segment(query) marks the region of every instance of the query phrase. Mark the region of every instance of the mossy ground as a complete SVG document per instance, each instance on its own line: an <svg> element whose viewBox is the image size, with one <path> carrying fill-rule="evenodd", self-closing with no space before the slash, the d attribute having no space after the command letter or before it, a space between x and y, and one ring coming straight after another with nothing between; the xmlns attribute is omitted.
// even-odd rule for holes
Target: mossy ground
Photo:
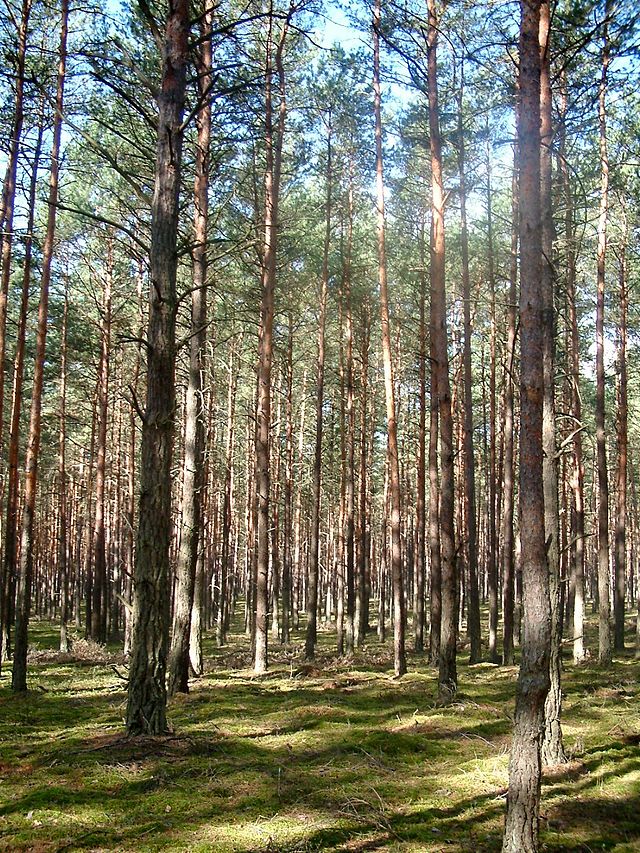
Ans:
<svg viewBox="0 0 640 853"><path fill-rule="evenodd" d="M340 662L330 653L334 635L326 634L314 666L301 663L301 645L272 649L272 670L264 677L251 676L246 637L235 634L223 650L207 646L209 669L188 694L171 702L169 714L174 733L164 738L127 739L123 733L124 683L108 660L33 654L28 695L11 695L6 665L0 681L0 849L14 851L112 850L125 851L219 851L223 853L291 853L307 851L404 851L498 851L500 847L517 668L459 663L459 692L452 705L438 706L434 673L421 658L409 658L410 673L398 680L392 677L390 650L371 638L364 653ZM545 774L540 845L545 851L640 851L640 663L630 653L605 671L594 665L564 667L564 735L571 762ZM55 648L57 638L53 625L33 624L32 638L38 649Z"/></svg>

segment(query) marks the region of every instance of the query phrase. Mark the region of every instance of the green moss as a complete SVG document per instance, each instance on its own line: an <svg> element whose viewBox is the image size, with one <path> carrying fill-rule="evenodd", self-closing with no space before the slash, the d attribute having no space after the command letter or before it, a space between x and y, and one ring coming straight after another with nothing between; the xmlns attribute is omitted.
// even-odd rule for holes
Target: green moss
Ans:
<svg viewBox="0 0 640 853"><path fill-rule="evenodd" d="M300 853L304 851L496 851L500 850L516 670L485 665L469 667L460 658L460 691L453 705L437 706L434 674L421 659L410 660L410 673L399 681L392 677L390 651L376 643L350 661L336 661L329 652L330 636L322 635L323 648L315 667L303 665L296 650L274 650L272 671L263 679L233 668L233 661L246 660L246 638L237 635L226 649L211 651L212 669L194 685L191 694L171 702L169 717L175 733L169 737L129 739L123 735L124 683L109 663L36 655L30 669L30 693L20 698L10 694L6 668L0 683L0 850L214 851L218 853ZM593 665L565 671L564 732L572 762L544 777L541 829L542 851L640 850L640 663L629 656L605 671ZM37 624L35 641L40 649L56 641L55 627Z"/></svg>

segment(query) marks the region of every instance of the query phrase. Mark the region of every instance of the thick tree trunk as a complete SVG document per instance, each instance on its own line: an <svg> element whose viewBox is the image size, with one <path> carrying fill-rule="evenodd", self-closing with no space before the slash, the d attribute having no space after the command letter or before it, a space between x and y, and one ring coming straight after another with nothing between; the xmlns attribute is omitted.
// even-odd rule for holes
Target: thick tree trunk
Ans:
<svg viewBox="0 0 640 853"><path fill-rule="evenodd" d="M171 643L168 662L168 692L170 696L177 692L188 693L190 628L198 553L202 523L202 493L204 485L205 459L205 417L202 382L205 358L207 302L206 298L208 197L211 120L211 103L209 92L212 76L212 55L211 36L213 11L210 6L205 12L201 28L201 47L197 64L198 70L199 96L202 105L196 117L197 137L195 172L194 203L193 289L191 296L191 317L188 385L186 390L181 531L177 565L174 610ZM223 610L224 591L221 590L220 606Z"/></svg>
<svg viewBox="0 0 640 853"><path fill-rule="evenodd" d="M380 0L376 0L373 19L374 61L374 99L376 154L377 239L378 245L378 279L380 295L380 310L382 333L382 353L384 373L388 446L387 451L391 505L391 570L393 590L394 640L394 670L397 677L406 672L405 638L405 604L404 600L401 543L401 493L396 411L387 284L385 236L385 222L380 78L380 34L381 12Z"/></svg>
<svg viewBox="0 0 640 853"><path fill-rule="evenodd" d="M46 347L49 289L53 256L58 194L61 138L67 51L67 40L69 7L68 0L62 0L61 15L61 28L56 101L49 187L47 229L43 249L42 267L36 338L36 346L30 418L25 465L25 488L20 551L20 559L16 593L16 618L15 643L12 678L12 690L21 692L27 690L27 662L28 628L31 600L37 471L41 436L41 413Z"/></svg>
<svg viewBox="0 0 640 853"><path fill-rule="evenodd" d="M174 435L175 401L175 350L177 243L184 110L190 22L188 0L175 0L167 19L161 91L158 96L159 113L151 233L149 312L147 335L147 390L141 444L140 496L134 580L133 626L126 722L128 734L159 734L167 730L165 680L169 635L171 516L171 469Z"/></svg>
<svg viewBox="0 0 640 853"><path fill-rule="evenodd" d="M537 852L541 775L540 749L544 720L544 705L549 686L549 663L551 632L548 568L545 545L542 420L543 416L543 302L541 284L542 242L540 200L540 59L539 40L540 0L521 0L520 69L521 112L519 125L521 286L520 305L521 356L520 517L526 520L520 531L523 584L523 639L521 664L517 687L515 721L510 763L506 821L503 842L503 853L533 853Z"/></svg>

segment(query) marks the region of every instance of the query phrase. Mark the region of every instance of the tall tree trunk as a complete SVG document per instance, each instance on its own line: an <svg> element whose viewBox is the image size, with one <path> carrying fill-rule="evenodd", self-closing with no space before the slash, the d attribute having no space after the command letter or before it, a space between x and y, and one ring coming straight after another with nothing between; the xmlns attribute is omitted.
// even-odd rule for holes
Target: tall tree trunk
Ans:
<svg viewBox="0 0 640 853"><path fill-rule="evenodd" d="M507 335L504 386L504 424L503 428L504 454L504 493L502 523L503 545L503 664L514 665L515 560L514 501L514 373L517 331L516 322L518 265L519 181L519 152L517 139L514 148L514 164L512 182L512 225L508 300L507 311ZM516 123L519 123L519 95L516 101Z"/></svg>
<svg viewBox="0 0 640 853"><path fill-rule="evenodd" d="M273 353L273 330L276 272L278 216L282 152L286 112L285 83L283 52L288 29L289 19L283 24L275 51L275 71L278 75L279 101L277 126L274 130L273 84L274 72L274 34L275 16L271 5L269 16L266 52L265 89L265 151L266 159L265 186L264 241L262 263L262 297L259 340L256 445L257 539L257 561L254 660L254 671L259 674L268 670L268 598L270 519L270 458L269 435L271 423L271 373Z"/></svg>
<svg viewBox="0 0 640 853"><path fill-rule="evenodd" d="M596 340L596 405L595 409L598 489L598 602L599 624L599 662L604 665L610 664L612 653L610 614L609 524L609 494L607 464L605 421L604 313L605 309L605 267L607 247L607 231L609 180L609 166L607 146L606 96L610 58L609 24L613 11L613 0L606 0L603 30L603 41L602 66L598 102L601 180L598 228L597 263Z"/></svg>
<svg viewBox="0 0 640 853"><path fill-rule="evenodd" d="M61 336L61 354L59 404L58 481L59 490L58 501L59 510L58 555L58 572L60 587L61 612L60 617L60 640L59 647L61 652L65 653L69 651L67 624L69 617L69 573L68 544L69 538L67 528L68 523L67 500L68 488L66 466L66 403L67 381L67 357L68 285L65 280L64 303Z"/></svg>
<svg viewBox="0 0 640 853"><path fill-rule="evenodd" d="M293 372L294 328L293 313L290 311L288 321L288 339L286 369L286 397L285 410L286 414L285 435L285 464L283 501L284 505L283 524L282 596L281 640L284 645L288 645L290 641L291 623L292 558L293 546L293 473L294 451L293 433L294 429L293 418Z"/></svg>
<svg viewBox="0 0 640 853"><path fill-rule="evenodd" d="M105 506L107 479L106 475L107 451L108 405L110 366L110 347L113 259L113 235L108 235L107 240L107 253L100 330L100 353L97 386L97 412L95 502L95 509L93 539L93 578L90 638L99 643L105 643L107 631L106 594L107 588L107 556L105 535Z"/></svg>
<svg viewBox="0 0 640 853"><path fill-rule="evenodd" d="M128 734L158 734L167 730L165 677L169 635L171 516L171 469L174 435L175 401L175 329L177 305L176 283L177 271L177 241L185 95L190 23L188 0L175 0L167 18L163 62L162 86L158 98L159 113L151 233L149 311L147 335L147 383L146 404L142 426L140 496L134 581L133 626L126 722Z"/></svg>
<svg viewBox="0 0 640 853"><path fill-rule="evenodd" d="M619 287L620 314L618 336L618 367L619 373L618 396L617 441L618 456L617 473L617 506L615 534L615 558L614 635L616 652L624 652L626 575L626 561L627 493L628 420L627 360L627 327L628 305L626 258L626 246L627 234L625 229L620 254Z"/></svg>
<svg viewBox="0 0 640 853"><path fill-rule="evenodd" d="M228 609L228 586L233 564L231 553L231 535L233 520L234 465L233 461L235 432L235 414L238 379L238 371L235 367L235 343L232 343L229 355L229 371L227 405L227 429L225 455L225 471L223 505L223 522L221 560L220 591L220 607L218 615L216 631L216 640L219 647L225 644L229 614Z"/></svg>
<svg viewBox="0 0 640 853"><path fill-rule="evenodd" d="M313 659L317 640L318 581L319 571L319 539L321 504L323 416L325 357L325 335L329 269L329 255L331 228L332 196L332 151L331 132L327 138L325 220L325 230L319 300L316 409L315 441L312 485L308 579L306 608L307 620L305 643L305 656L307 660Z"/></svg>
<svg viewBox="0 0 640 853"><path fill-rule="evenodd" d="M481 634L478 583L476 511L475 488L475 465L473 441L473 412L471 338L472 332L468 234L466 204L466 169L463 117L464 61L462 61L460 87L458 97L458 165L460 185L461 248L464 313L464 345L463 358L464 380L464 433L463 438L464 460L464 497L466 526L466 559L469 575L467 628L470 642L470 663L477 663L481 656ZM495 566L496 555L494 551L492 558Z"/></svg>
<svg viewBox="0 0 640 853"><path fill-rule="evenodd" d="M429 120L432 181L432 224L431 291L432 333L434 337L433 353L437 375L437 392L439 423L441 474L439 504L441 571L441 641L439 661L439 691L441 699L450 698L457 690L456 648L457 640L457 580L454 523L454 506L455 494L452 402L450 389L446 307L444 194L438 98L437 65L438 22L435 0L428 0L429 21L427 43Z"/></svg>
<svg viewBox="0 0 640 853"><path fill-rule="evenodd" d="M378 279L380 295L380 309L382 333L382 352L384 373L388 446L387 451L391 507L391 571L393 591L394 641L394 670L397 677L406 673L405 635L405 607L403 585L401 541L401 493L396 411L387 284L385 233L384 183L383 170L380 71L380 44L381 0L376 0L373 17L374 63L374 100L376 155L377 238L378 246Z"/></svg>
<svg viewBox="0 0 640 853"><path fill-rule="evenodd" d="M168 661L168 691L170 696L177 692L188 693L190 632L196 570L202 523L202 493L204 485L205 457L205 418L202 381L205 357L207 301L206 297L208 204L211 121L210 87L212 78L212 50L211 39L213 10L209 5L205 12L201 27L201 44L197 66L201 107L196 117L197 133L194 198L193 288L191 296L191 316L188 385L186 391L181 535L178 555L172 635ZM223 609L223 594L220 605Z"/></svg>
<svg viewBox="0 0 640 853"><path fill-rule="evenodd" d="M29 21L33 0L22 0L21 16L17 36L17 50L15 54L15 102L7 162L7 167L3 187L0 214L0 226L2 230L0 292L0 366L4 366L6 355L6 327L9 287L10 283L13 236L13 224L18 163L24 118L24 99L25 67L29 29ZM0 371L0 446L2 443L4 404L4 367ZM28 240L32 232L28 231Z"/></svg>
<svg viewBox="0 0 640 853"><path fill-rule="evenodd" d="M353 347L354 343L351 283L351 265L353 230L353 167L350 162L346 244L344 251L342 277L342 287L344 302L345 352L346 445L345 488L345 528L347 607L346 647L348 655L353 652L356 640L355 611L355 421Z"/></svg>
<svg viewBox="0 0 640 853"><path fill-rule="evenodd" d="M68 0L62 0L59 58L49 189L47 228L44 242L36 338L36 347L29 428L25 466L25 490L21 537L19 572L17 581L15 645L12 678L12 690L21 692L27 690L27 662L28 628L31 599L37 473L41 433L41 413L46 347L49 289L53 256L59 181L59 169L67 51L68 16L69 10Z"/></svg>
<svg viewBox="0 0 640 853"><path fill-rule="evenodd" d="M523 640L521 664L517 687L515 721L510 763L506 821L503 842L503 853L533 853L538 850L538 840L541 768L540 748L544 721L544 705L549 686L549 663L551 632L548 568L545 545L542 424L543 416L543 301L541 285L542 242L540 200L540 55L539 44L540 0L521 0L520 60L520 85L521 107L519 128L521 285L520 306L521 350L520 518L526 520L520 530L523 585Z"/></svg>
<svg viewBox="0 0 640 853"><path fill-rule="evenodd" d="M426 309L427 276L425 244L425 225L423 220L420 229L420 281L418 379L419 386L417 451L416 474L416 530L414 602L414 649L417 654L423 654L424 648L426 543L426 430L427 384L426 378L427 360Z"/></svg>
<svg viewBox="0 0 640 853"><path fill-rule="evenodd" d="M545 522L551 615L550 686L545 703L545 726L542 744L542 761L544 765L554 766L565 762L560 719L562 703L561 676L562 627L560 603L560 537L557 452L556 447L555 362L555 336L556 330L554 300L553 257L554 226L552 200L552 142L553 138L550 54L550 22L551 16L549 0L542 0L540 10L539 48L540 52L540 104L541 122L540 175L542 260L541 265L541 286L543 302L543 371L544 375L543 420L543 467Z"/></svg>
<svg viewBox="0 0 640 853"><path fill-rule="evenodd" d="M39 167L44 129L44 101L43 97L34 152L28 199L27 231L25 240L20 308L18 317L16 346L14 362L12 400L8 457L7 507L6 514L2 581L0 611L0 662L8 653L10 645L10 630L16 578L17 543L19 500L19 465L20 423L22 404L27 319L31 281L33 252L33 239Z"/></svg>
<svg viewBox="0 0 640 853"><path fill-rule="evenodd" d="M585 658L584 633L584 558L585 538L584 500L584 467L582 445L582 399L580 391L580 345L576 301L576 250L574 216L574 202L566 154L566 128L565 119L568 100L565 75L563 73L562 90L562 120L560 126L560 164L565 208L564 227L566 262L566 295L568 311L569 338L570 408L573 424L573 460L571 476L571 486L573 497L573 523L572 527L573 543L571 582L573 593L573 660L575 664L581 663Z"/></svg>
<svg viewBox="0 0 640 853"><path fill-rule="evenodd" d="M487 184L486 193L487 215L487 249L488 277L490 289L491 353L490 376L490 417L491 448L489 454L489 496L487 510L488 547L487 552L487 577L489 620L489 660L494 663L500 662L497 647L499 610L498 601L498 565L499 559L496 549L497 540L496 531L498 520L495 513L495 428L492 424L491 418L495 416L495 274L492 194L492 180L491 144L487 139ZM503 419L504 480L505 504L507 500L507 478L510 478L511 491L509 525L513 523L513 404L511 376L507 375L505 379L505 403ZM511 405L510 416L511 442L510 471L506 471L507 455L507 439L505 434L507 414L506 398L508 385L511 391ZM513 326L515 331L515 294L509 304L508 313L509 320L513 319ZM507 329L507 341L511 340L509 323ZM511 555L513 547L511 530ZM503 547L505 547L505 537L503 537ZM514 341L511 341L513 350Z"/></svg>
<svg viewBox="0 0 640 853"><path fill-rule="evenodd" d="M368 396L367 391L369 367L370 321L368 306L363 306L362 313L360 384L360 422L359 495L359 513L358 536L359 540L358 557L356 610L357 645L362 646L369 624L368 616L367 575L369 568L369 546L370 532L368 512L368 462L369 458L368 449L369 436L368 421Z"/></svg>

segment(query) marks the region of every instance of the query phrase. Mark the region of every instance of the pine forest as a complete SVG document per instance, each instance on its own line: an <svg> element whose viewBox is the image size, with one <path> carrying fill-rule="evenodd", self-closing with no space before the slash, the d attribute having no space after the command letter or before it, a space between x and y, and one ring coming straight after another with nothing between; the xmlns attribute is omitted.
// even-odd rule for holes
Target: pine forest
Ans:
<svg viewBox="0 0 640 853"><path fill-rule="evenodd" d="M640 851L640 10L633 0L186 0L1 0L0 19L0 851L214 851L240 853L500 851L504 853Z"/></svg>

